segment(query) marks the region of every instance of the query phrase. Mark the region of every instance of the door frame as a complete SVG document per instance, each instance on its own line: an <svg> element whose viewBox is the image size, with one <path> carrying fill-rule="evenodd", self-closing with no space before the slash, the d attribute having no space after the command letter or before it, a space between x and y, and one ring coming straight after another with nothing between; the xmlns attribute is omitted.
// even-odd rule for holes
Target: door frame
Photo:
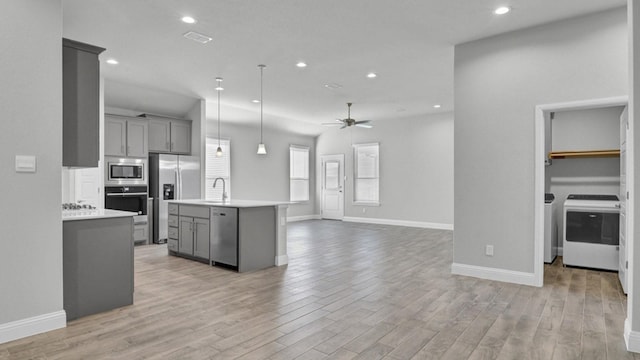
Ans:
<svg viewBox="0 0 640 360"><path fill-rule="evenodd" d="M321 168L320 174L321 178L321 183L320 181L321 189L321 213L320 215L321 219L324 219L324 205L325 198L324 194L325 184L325 169L324 167L325 159L333 157L339 157L342 165L342 174L340 174L341 179L342 183L342 217L338 220L343 220L345 211L345 199L346 179L346 175L345 154L327 154L320 156L321 160L320 162Z"/></svg>
<svg viewBox="0 0 640 360"><path fill-rule="evenodd" d="M551 112L559 111L578 110L585 110L605 107L622 106L628 106L628 96L622 96L616 97L539 105L535 106L534 167L534 273L533 286L543 287L544 273L544 212L545 170L545 123ZM628 189L632 189L633 179L633 170L632 166L627 166L627 185ZM632 143L627 146L627 163L633 165L633 145ZM628 202L627 213L627 219L633 219L633 206L631 202ZM630 234L627 243L632 242L633 231L627 227L627 233Z"/></svg>

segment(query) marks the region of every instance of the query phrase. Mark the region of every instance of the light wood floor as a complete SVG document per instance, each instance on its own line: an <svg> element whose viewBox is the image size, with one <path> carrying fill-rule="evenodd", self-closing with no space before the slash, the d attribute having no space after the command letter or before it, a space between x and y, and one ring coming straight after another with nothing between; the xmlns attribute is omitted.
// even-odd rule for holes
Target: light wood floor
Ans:
<svg viewBox="0 0 640 360"><path fill-rule="evenodd" d="M290 224L288 233L290 265L256 272L241 274L166 255L166 246L153 245L137 247L135 253L135 303L131 306L73 321L67 328L0 345L0 359L375 359L634 359L634 355L625 351L622 334L626 303L615 273L563 268L558 260L553 266L545 266L545 287L535 288L451 275L452 251L452 232L401 227L358 224L329 221L306 221Z"/></svg>

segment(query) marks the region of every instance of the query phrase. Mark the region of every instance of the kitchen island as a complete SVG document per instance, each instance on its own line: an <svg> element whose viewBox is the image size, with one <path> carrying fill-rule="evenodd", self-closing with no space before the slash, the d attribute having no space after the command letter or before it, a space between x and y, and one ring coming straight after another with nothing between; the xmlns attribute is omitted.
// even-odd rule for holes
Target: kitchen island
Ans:
<svg viewBox="0 0 640 360"><path fill-rule="evenodd" d="M274 266L284 265L288 263L286 244L286 231L288 202L241 200L216 201L202 200L175 200L168 203L168 236L167 245L169 254L228 268L242 272L252 271Z"/></svg>
<svg viewBox="0 0 640 360"><path fill-rule="evenodd" d="M133 264L133 217L138 213L105 209L82 209L80 210L66 210L62 211L63 229L63 307L67 316L67 321L91 314L97 313L132 304L134 283Z"/></svg>

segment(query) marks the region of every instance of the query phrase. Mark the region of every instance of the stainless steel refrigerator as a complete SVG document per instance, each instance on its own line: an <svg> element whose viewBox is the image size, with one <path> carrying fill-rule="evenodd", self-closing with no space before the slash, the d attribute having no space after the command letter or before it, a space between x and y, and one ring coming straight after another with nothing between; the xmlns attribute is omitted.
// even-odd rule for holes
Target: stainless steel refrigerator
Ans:
<svg viewBox="0 0 640 360"><path fill-rule="evenodd" d="M173 200L201 199L201 179L200 158L195 156L190 156L163 154L150 154L149 159L149 186L150 196L153 197L153 204L154 208L153 215L153 243L165 243L167 239L168 227L167 223L168 219L168 201Z"/></svg>

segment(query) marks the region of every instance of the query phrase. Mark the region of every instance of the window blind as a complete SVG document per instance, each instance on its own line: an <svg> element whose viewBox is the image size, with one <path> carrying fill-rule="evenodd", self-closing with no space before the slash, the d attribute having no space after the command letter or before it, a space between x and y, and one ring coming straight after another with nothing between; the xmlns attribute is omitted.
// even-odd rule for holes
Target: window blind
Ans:
<svg viewBox="0 0 640 360"><path fill-rule="evenodd" d="M290 148L290 201L309 201L309 148L307 147L292 145Z"/></svg>
<svg viewBox="0 0 640 360"><path fill-rule="evenodd" d="M354 168L355 172L354 177L354 202L358 203L379 204L379 143L372 144L360 144L354 145Z"/></svg>
<svg viewBox="0 0 640 360"><path fill-rule="evenodd" d="M224 179L226 184L226 190L227 194L231 199L230 164L230 141L225 139L220 139L220 146L224 154L220 157L215 156L218 145L218 138L206 138L206 163L205 176L206 180L205 191L205 196L207 200L221 200L222 196L223 186L219 180L216 188L213 188L214 179L219 177Z"/></svg>

